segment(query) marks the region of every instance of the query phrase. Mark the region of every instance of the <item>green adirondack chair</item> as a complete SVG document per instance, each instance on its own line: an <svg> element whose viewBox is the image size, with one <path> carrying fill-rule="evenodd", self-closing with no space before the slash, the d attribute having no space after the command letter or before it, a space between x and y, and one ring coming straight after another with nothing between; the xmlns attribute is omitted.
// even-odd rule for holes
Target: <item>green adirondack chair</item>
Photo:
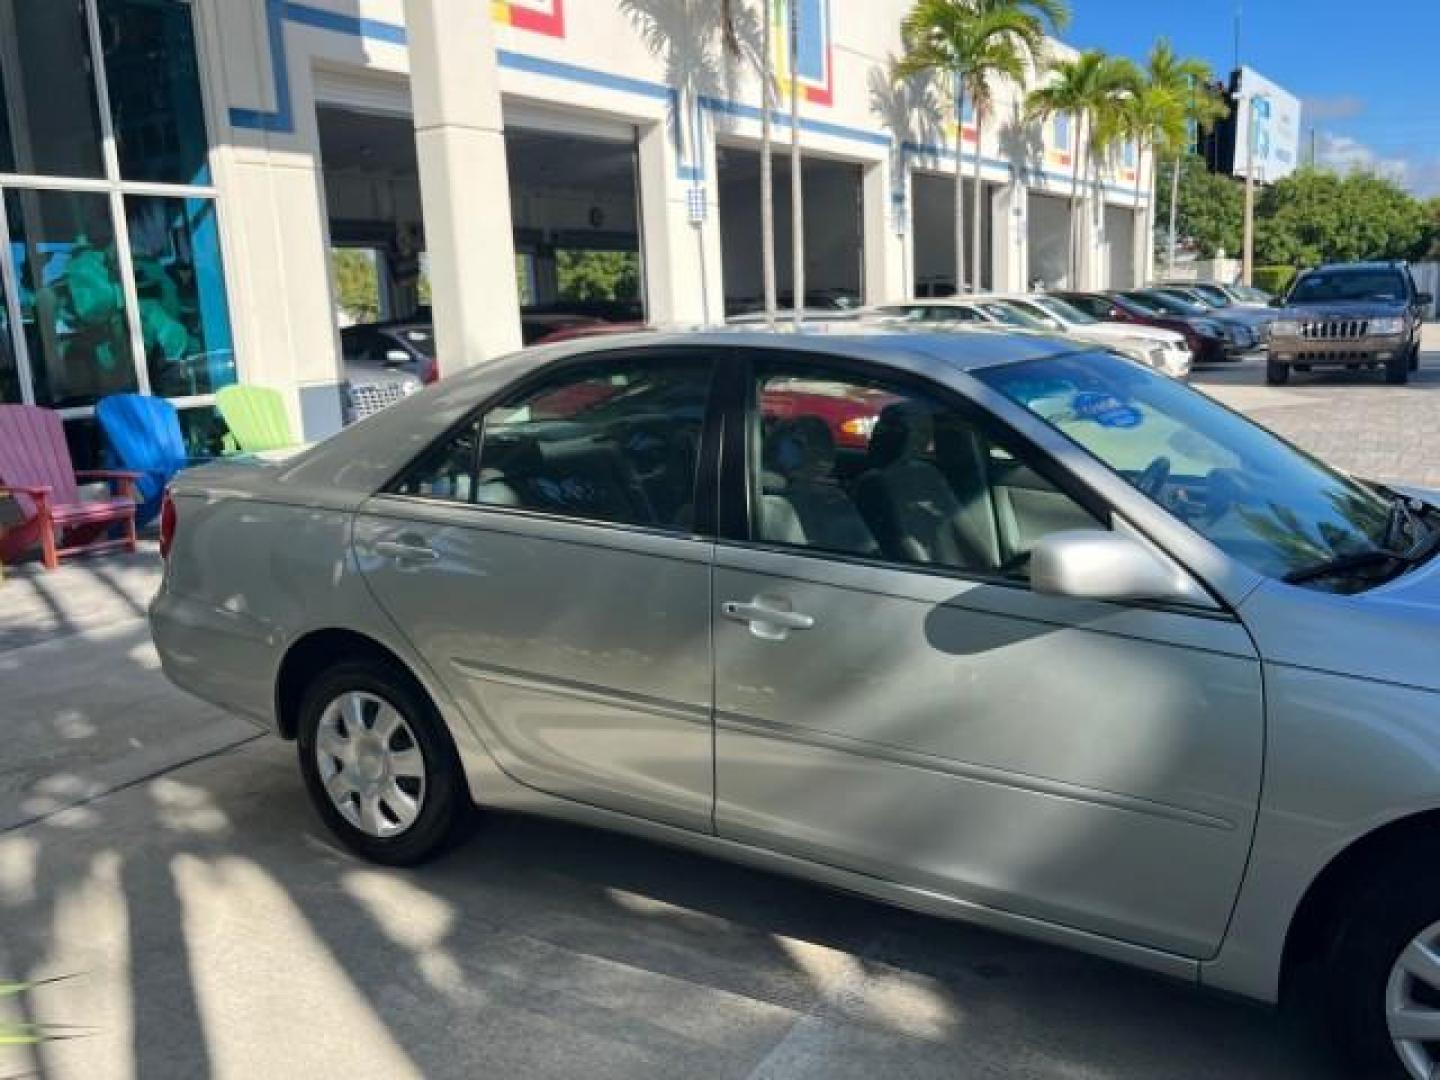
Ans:
<svg viewBox="0 0 1440 1080"><path fill-rule="evenodd" d="M281 394L273 389L256 386L231 385L218 391L215 400L216 407L242 453L257 453L288 448L299 444L292 433L287 412Z"/></svg>

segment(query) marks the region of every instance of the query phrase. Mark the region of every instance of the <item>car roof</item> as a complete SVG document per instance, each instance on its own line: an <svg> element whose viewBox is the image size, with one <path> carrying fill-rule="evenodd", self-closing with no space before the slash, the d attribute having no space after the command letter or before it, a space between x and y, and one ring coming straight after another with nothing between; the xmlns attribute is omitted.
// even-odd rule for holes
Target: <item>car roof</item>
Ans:
<svg viewBox="0 0 1440 1080"><path fill-rule="evenodd" d="M1370 261L1327 263L1309 269L1304 273L1325 272L1333 272L1341 270L1400 270L1406 265L1403 261L1386 260L1384 261Z"/></svg>

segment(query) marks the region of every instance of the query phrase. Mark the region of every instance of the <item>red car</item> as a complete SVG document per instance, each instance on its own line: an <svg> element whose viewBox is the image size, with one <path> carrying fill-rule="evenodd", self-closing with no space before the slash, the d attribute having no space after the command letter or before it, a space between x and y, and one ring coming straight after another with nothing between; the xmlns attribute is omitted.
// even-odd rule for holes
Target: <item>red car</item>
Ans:
<svg viewBox="0 0 1440 1080"><path fill-rule="evenodd" d="M856 387L844 387L831 383L792 379L770 383L762 395L762 414L768 420L790 419L805 416L816 416L825 421L835 441L837 448L863 451L868 448L870 437L880 414L886 406L899 399L888 393Z"/></svg>
<svg viewBox="0 0 1440 1080"><path fill-rule="evenodd" d="M1228 351L1229 344L1222 332L1214 333L1209 328L1186 319L1150 309L1121 294L1072 292L1062 292L1055 295L1095 318L1112 322L1130 323L1170 330L1182 335L1191 351L1193 362L1197 364L1222 362L1230 358Z"/></svg>

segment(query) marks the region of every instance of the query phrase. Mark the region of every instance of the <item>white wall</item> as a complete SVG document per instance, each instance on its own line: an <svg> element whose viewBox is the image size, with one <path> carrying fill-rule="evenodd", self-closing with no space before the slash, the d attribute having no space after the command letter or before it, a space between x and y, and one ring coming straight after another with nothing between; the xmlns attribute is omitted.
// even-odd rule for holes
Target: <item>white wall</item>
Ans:
<svg viewBox="0 0 1440 1080"><path fill-rule="evenodd" d="M1071 213L1067 201L1055 196L1038 195L1032 192L1028 201L1028 284L1038 279L1051 288L1068 288L1071 284L1068 264L1067 247Z"/></svg>

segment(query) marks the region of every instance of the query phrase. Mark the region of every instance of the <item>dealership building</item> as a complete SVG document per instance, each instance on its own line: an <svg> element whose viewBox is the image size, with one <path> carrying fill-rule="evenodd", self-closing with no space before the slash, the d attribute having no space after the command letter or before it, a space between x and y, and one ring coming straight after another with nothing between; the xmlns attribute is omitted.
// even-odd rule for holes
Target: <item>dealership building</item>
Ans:
<svg viewBox="0 0 1440 1080"><path fill-rule="evenodd" d="M719 2L678 0L0 0L0 399L61 409L81 457L97 454L91 409L99 397L134 390L172 398L197 444L213 429L213 393L233 381L279 388L308 438L341 424L340 288L334 252L360 251L379 319L434 318L443 371L518 347L526 320L571 307L660 324L708 324L761 298L759 0L742 0L735 42L717 29ZM1147 277L1151 210L1133 146L1116 147L1076 225L1078 282L1068 280L1076 128L1065 116L1034 124L1021 117L1022 88L997 85L990 109L956 118L944 95L889 78L907 0L773 0L775 69L799 91L806 297L886 301L953 291L956 144L965 173L967 214L979 156L981 251L967 278L997 292L1046 286L1121 287ZM781 296L791 293L789 119L776 114L776 258ZM784 34L793 2L800 31L793 64Z"/></svg>

